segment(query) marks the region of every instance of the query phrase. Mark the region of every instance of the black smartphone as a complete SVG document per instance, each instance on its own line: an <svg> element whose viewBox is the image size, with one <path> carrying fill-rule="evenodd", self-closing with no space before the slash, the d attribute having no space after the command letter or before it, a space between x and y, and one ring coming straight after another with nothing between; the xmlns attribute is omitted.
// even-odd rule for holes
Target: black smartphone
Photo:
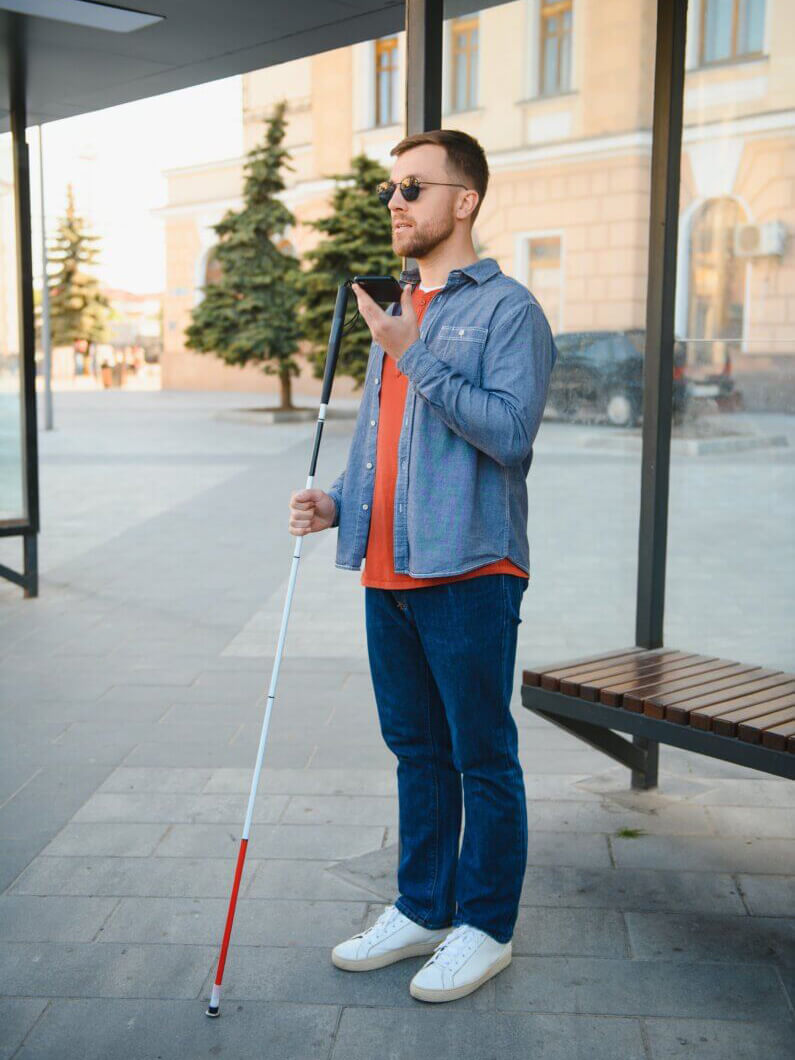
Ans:
<svg viewBox="0 0 795 1060"><path fill-rule="evenodd" d="M376 303L387 304L400 301L403 289L399 282L391 276L358 275L353 277L352 282L358 284Z"/></svg>

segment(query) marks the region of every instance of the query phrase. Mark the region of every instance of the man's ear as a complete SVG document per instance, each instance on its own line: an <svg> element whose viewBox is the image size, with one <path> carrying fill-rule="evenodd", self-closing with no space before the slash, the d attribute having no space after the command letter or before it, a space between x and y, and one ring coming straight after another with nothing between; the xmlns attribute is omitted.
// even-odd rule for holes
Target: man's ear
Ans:
<svg viewBox="0 0 795 1060"><path fill-rule="evenodd" d="M456 212L456 216L462 220L466 217L470 217L475 208L478 204L480 197L473 187L465 191L461 197Z"/></svg>

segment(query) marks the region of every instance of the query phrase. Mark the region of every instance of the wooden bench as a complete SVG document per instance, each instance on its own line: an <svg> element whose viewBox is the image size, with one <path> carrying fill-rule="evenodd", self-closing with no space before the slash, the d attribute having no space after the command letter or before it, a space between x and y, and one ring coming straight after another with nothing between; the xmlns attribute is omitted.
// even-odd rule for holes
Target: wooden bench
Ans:
<svg viewBox="0 0 795 1060"><path fill-rule="evenodd" d="M657 786L658 743L668 744L795 780L795 674L667 648L648 649L633 647L553 664L540 669L523 669L521 696L523 706L572 733L632 770L632 788L649 788ZM612 730L630 733L631 741Z"/></svg>

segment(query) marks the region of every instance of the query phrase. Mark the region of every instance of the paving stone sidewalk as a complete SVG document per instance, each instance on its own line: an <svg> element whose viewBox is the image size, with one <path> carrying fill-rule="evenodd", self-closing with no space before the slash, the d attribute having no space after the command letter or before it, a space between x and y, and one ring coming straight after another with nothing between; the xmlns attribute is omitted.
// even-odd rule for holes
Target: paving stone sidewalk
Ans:
<svg viewBox="0 0 795 1060"><path fill-rule="evenodd" d="M212 1057L344 1060L439 1058L462 1060L738 1060L791 1058L795 1017L795 785L737 766L662 747L659 791L633 794L625 770L522 708L517 691L522 667L632 642L634 565L621 560L636 550L636 456L584 453L565 425L543 424L531 477L533 581L524 601L513 710L519 727L530 827L528 860L511 966L468 998L435 1007L411 998L407 987L422 958L357 976L332 967L329 948L370 923L394 897L398 822L394 758L382 742L369 677L359 575L334 568L335 533L305 539L218 1022L205 1017L294 546L285 518L289 493L304 484L314 425L252 426L217 420L215 412L251 404L247 394L107 393L58 395L55 432L40 434L43 520L40 597L26 602L17 588L0 582L0 962L0 1060L170 1060ZM587 461L587 491L627 500L611 540L589 543L588 530L553 502L557 488L582 476ZM326 486L344 465L353 424L329 421L324 432L317 484ZM792 483L792 456L748 454L743 472L761 489ZM717 457L704 487L720 497L735 476L738 457ZM786 642L754 641L751 621L747 647L761 665L785 664ZM0 560L18 565L14 542L2 541Z"/></svg>

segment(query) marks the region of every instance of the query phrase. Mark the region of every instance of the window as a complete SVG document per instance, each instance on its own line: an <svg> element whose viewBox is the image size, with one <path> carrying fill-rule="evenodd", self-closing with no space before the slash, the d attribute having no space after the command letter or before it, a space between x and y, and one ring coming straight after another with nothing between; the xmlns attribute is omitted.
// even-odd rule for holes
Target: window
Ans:
<svg viewBox="0 0 795 1060"><path fill-rule="evenodd" d="M375 124L379 126L391 125L398 121L399 78L398 61L398 37L389 37L375 41L375 91L376 95Z"/></svg>
<svg viewBox="0 0 795 1060"><path fill-rule="evenodd" d="M530 237L527 242L527 286L541 306L548 320L553 333L560 330L561 322L561 239L557 236Z"/></svg>
<svg viewBox="0 0 795 1060"><path fill-rule="evenodd" d="M478 99L478 81L477 77L478 57L478 18L456 19L451 26L452 70L452 111L463 111L476 108Z"/></svg>
<svg viewBox="0 0 795 1060"><path fill-rule="evenodd" d="M702 65L715 62L762 54L765 5L764 0L703 0L701 15L701 52L700 61Z"/></svg>
<svg viewBox="0 0 795 1060"><path fill-rule="evenodd" d="M550 95L570 91L572 19L573 0L541 0L540 65L540 95Z"/></svg>

